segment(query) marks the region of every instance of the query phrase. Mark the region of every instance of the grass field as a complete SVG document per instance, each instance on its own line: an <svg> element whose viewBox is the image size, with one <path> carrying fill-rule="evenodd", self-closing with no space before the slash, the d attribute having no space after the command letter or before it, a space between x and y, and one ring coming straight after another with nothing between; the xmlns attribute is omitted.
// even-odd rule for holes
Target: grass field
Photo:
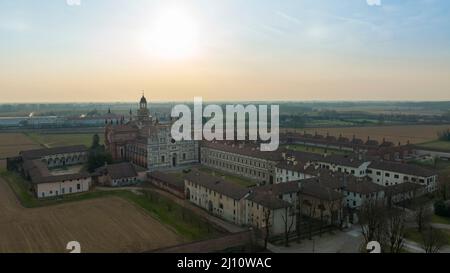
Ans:
<svg viewBox="0 0 450 273"><path fill-rule="evenodd" d="M238 185L246 187L251 187L256 185L256 182L249 179L233 175L227 174L229 173L222 172L206 167L201 167L199 168L195 168L194 170L212 175L218 176L219 177L223 177L231 182L232 182ZM188 174L184 173L180 171L172 173L180 178L182 178Z"/></svg>
<svg viewBox="0 0 450 273"><path fill-rule="evenodd" d="M92 143L93 134L88 133L76 134L59 134L23 133L0 133L0 170L7 168L5 159L8 157L17 156L20 151L36 149L47 147L54 147L70 145L86 145L88 148ZM100 142L103 143L104 137L100 133Z"/></svg>
<svg viewBox="0 0 450 273"><path fill-rule="evenodd" d="M134 203L113 195L87 200L37 208L27 209L20 206L13 192L6 182L0 176L0 235L0 253L13 252L23 252L42 253L55 252L59 253L66 252L66 243L74 240L80 242L82 252L141 252L186 242L187 240L171 227L160 222Z"/></svg>
<svg viewBox="0 0 450 273"><path fill-rule="evenodd" d="M28 182L18 175L10 172L2 171L1 176L13 190L22 205L26 208L35 208L72 203L76 201L80 201L112 197L119 197L128 201L144 209L152 216L156 219L175 230L177 234L186 240L190 241L211 238L221 233L198 216L157 193L150 190L143 191L141 195L126 190L94 191L78 194L64 196L64 198L39 200L30 192Z"/></svg>
<svg viewBox="0 0 450 273"><path fill-rule="evenodd" d="M414 242L421 244L423 243L422 234L418 232L417 228L406 228L405 231L405 238ZM447 242L446 245L450 244L450 230L442 229L439 230L443 233L443 234L445 237Z"/></svg>
<svg viewBox="0 0 450 273"><path fill-rule="evenodd" d="M21 133L0 133L0 159L8 157L15 156L22 150L34 149L42 147L40 145Z"/></svg>
<svg viewBox="0 0 450 273"><path fill-rule="evenodd" d="M450 218L442 217L437 215L433 215L432 218L432 222L435 223L445 224L450 225Z"/></svg>
<svg viewBox="0 0 450 273"><path fill-rule="evenodd" d="M450 141L432 141L424 143L417 145L424 148L431 148L436 149L449 150L450 152Z"/></svg>
<svg viewBox="0 0 450 273"><path fill-rule="evenodd" d="M91 146L93 137L94 134L87 133L83 133L77 134L78 133L68 134L62 134L56 133L52 134L32 133L26 133L25 135L35 143L45 147L55 147L71 145L84 145L88 147ZM104 143L104 136L101 134L99 134L100 139L100 143Z"/></svg>
<svg viewBox="0 0 450 273"><path fill-rule="evenodd" d="M316 132L323 135L327 135L327 131L331 135L338 136L341 134L351 139L355 135L359 138L366 140L369 135L371 139L374 139L380 141L384 138L396 144L399 142L405 144L409 139L410 143L416 144L428 142L436 140L438 132L449 129L450 125L401 125L397 126L380 126L350 127L334 128L330 127L326 128L288 129L290 132L294 131L301 132L306 131L313 134Z"/></svg>

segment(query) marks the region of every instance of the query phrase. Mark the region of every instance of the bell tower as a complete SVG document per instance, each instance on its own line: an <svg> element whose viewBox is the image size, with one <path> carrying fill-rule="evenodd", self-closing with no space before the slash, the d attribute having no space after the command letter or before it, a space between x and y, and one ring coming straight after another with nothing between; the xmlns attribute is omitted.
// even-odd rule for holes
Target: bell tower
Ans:
<svg viewBox="0 0 450 273"><path fill-rule="evenodd" d="M146 100L144 92L143 93L139 103L139 109L137 115L138 120L141 121L146 121L150 120L150 114L149 110L147 106L147 100Z"/></svg>

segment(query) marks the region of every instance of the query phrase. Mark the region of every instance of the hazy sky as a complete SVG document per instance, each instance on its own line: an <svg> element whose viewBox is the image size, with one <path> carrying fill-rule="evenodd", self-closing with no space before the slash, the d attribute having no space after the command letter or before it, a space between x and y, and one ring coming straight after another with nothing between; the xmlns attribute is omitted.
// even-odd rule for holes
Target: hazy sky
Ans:
<svg viewBox="0 0 450 273"><path fill-rule="evenodd" d="M0 102L119 101L136 101L144 89L149 100L155 101L192 100L195 95L208 100L450 100L450 1L445 0L183 0L0 0Z"/></svg>

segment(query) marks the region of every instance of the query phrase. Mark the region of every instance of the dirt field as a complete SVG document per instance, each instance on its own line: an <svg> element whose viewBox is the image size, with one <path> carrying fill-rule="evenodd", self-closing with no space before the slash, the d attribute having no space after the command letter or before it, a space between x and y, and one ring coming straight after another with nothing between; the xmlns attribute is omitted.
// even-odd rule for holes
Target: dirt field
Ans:
<svg viewBox="0 0 450 273"><path fill-rule="evenodd" d="M437 139L437 133L443 130L450 129L450 125L407 125L403 126L384 126L362 127L329 128L319 128L297 129L298 132L306 131L313 134L317 131L319 134L326 135L327 131L331 135L338 136L341 134L350 138L355 134L360 139L366 140L369 135L371 139L374 139L380 141L384 138L397 144L399 142L405 144L409 140L412 144L422 143L435 140ZM293 131L295 129L289 129L289 131Z"/></svg>
<svg viewBox="0 0 450 273"><path fill-rule="evenodd" d="M16 156L22 150L36 149L41 148L41 146L21 133L0 133L0 159L12 156Z"/></svg>
<svg viewBox="0 0 450 273"><path fill-rule="evenodd" d="M182 238L143 211L124 200L114 197L102 198L47 207L32 209L26 209L20 206L14 194L5 181L0 178L0 253L11 252L66 252L65 248L68 241L79 241L83 252L137 252L175 245L183 242Z"/></svg>
<svg viewBox="0 0 450 273"><path fill-rule="evenodd" d="M39 133L28 133L26 136L32 141L43 146L48 147L56 147L72 145L84 145L88 147L91 146L93 138L94 133L74 133L70 134L64 133L55 133L51 134ZM100 143L103 143L103 138L104 138L103 134L99 134L100 139Z"/></svg>

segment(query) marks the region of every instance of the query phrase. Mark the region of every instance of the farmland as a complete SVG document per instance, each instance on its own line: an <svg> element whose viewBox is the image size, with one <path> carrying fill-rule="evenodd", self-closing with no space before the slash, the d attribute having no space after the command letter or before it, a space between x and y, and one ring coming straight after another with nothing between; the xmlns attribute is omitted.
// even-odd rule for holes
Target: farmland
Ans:
<svg viewBox="0 0 450 273"><path fill-rule="evenodd" d="M450 141L433 141L429 142L423 143L419 145L418 146L425 148L437 149L446 150L450 151Z"/></svg>
<svg viewBox="0 0 450 273"><path fill-rule="evenodd" d="M0 237L0 252L65 252L67 242L75 240L81 243L83 252L136 252L145 251L191 241L211 238L222 233L201 217L150 190L140 191L116 190L108 191L94 190L87 193L71 195L61 199L38 200L30 192L26 181L18 175L5 171L5 160L1 159L0 164L0 234L5 235ZM0 134L3 145L0 148L0 153L3 158L16 155L22 150L78 144L90 145L92 134L12 134Z"/></svg>
<svg viewBox="0 0 450 273"><path fill-rule="evenodd" d="M0 159L3 158L18 155L19 151L24 150L40 148L40 145L21 133L0 133Z"/></svg>
<svg viewBox="0 0 450 273"><path fill-rule="evenodd" d="M296 129L286 129L292 132L294 131L302 133L305 131L311 134L318 133L324 135L328 133L331 135L338 136L341 134L346 137L351 138L355 135L358 138L366 140L369 135L371 139L375 139L379 141L383 141L383 138L396 144L400 142L404 144L408 141L413 144L415 144L433 141L437 139L437 133L443 130L449 129L450 125L400 125L398 126L378 126L356 127L330 128L318 128Z"/></svg>
<svg viewBox="0 0 450 273"><path fill-rule="evenodd" d="M322 155L326 152L329 154L337 154L342 155L349 154L350 152L342 150L333 149L327 148L329 149L319 147L315 147L301 144L291 144L282 146L290 150L305 152L321 154Z"/></svg>
<svg viewBox="0 0 450 273"><path fill-rule="evenodd" d="M79 133L81 134L74 133L70 134L70 133L59 134L55 133L0 133L0 170L5 168L5 161L6 157L17 156L20 151L25 150L37 149L45 147L54 147L70 145L85 145L89 147L92 142L93 133ZM99 134L101 142L103 144L103 135Z"/></svg>
<svg viewBox="0 0 450 273"><path fill-rule="evenodd" d="M0 231L0 253L9 252L65 252L67 242L75 240L81 242L82 252L136 252L174 245L183 242L183 238L170 228L162 224L143 210L121 198L113 196L32 209L26 209L20 206L14 194L2 178L0 178Z"/></svg>

